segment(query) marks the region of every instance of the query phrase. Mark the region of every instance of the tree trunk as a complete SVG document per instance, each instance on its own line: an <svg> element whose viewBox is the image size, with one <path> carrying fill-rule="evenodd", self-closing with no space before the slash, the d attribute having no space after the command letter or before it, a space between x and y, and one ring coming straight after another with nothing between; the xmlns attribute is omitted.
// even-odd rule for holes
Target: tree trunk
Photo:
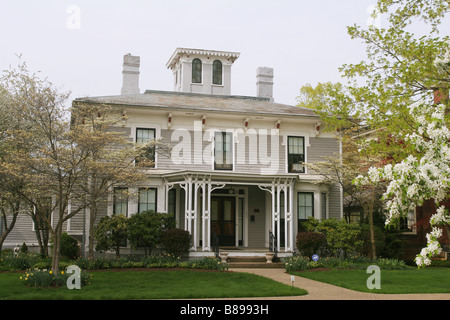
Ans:
<svg viewBox="0 0 450 320"><path fill-rule="evenodd" d="M94 256L94 234L95 222L97 214L97 208L95 200L93 202L92 200L92 205L90 206L89 219L89 234L88 238L89 244L89 258L93 258Z"/></svg>
<svg viewBox="0 0 450 320"><path fill-rule="evenodd" d="M368 218L370 231L370 243L369 258L374 259L376 258L376 247L375 236L373 220L374 206L374 190L372 186L370 189L370 195L366 202L363 205L363 209Z"/></svg>
<svg viewBox="0 0 450 320"><path fill-rule="evenodd" d="M60 249L62 230L62 223L61 225L59 221L56 228L56 229L54 233L53 243L52 258L52 270L55 275L60 273L59 272L60 250Z"/></svg>
<svg viewBox="0 0 450 320"><path fill-rule="evenodd" d="M0 257L1 255L2 247L5 240L7 236L12 230L15 225L17 217L19 213L19 205L18 203L17 207L11 206L13 210L12 220L9 226L7 226L6 214L4 210L2 209L0 220L1 218L3 221L5 232L1 234L0 241Z"/></svg>
<svg viewBox="0 0 450 320"><path fill-rule="evenodd" d="M369 221L370 231L371 249L371 258L374 259L376 258L376 246L374 229L373 220L373 206L372 204L369 214Z"/></svg>

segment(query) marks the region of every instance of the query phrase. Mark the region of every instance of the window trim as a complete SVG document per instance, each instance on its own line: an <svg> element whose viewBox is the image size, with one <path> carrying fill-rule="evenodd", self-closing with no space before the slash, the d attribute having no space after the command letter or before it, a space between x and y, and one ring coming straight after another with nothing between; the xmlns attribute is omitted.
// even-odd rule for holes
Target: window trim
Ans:
<svg viewBox="0 0 450 320"><path fill-rule="evenodd" d="M234 135L232 132L222 131L214 131L213 136L213 159L212 164L213 170L222 171L234 171L235 167L235 159L234 161L235 156L234 151L235 153L234 139ZM216 134L219 134L218 133L222 134L222 139L225 135L229 135L231 138L231 145L230 143L231 150L231 162L230 164L226 163L226 164L231 166L231 168L217 168L216 165ZM224 141L223 139L222 148L224 145ZM223 160L227 159L226 158L226 156L225 159L221 159Z"/></svg>
<svg viewBox="0 0 450 320"><path fill-rule="evenodd" d="M149 210L148 207L149 203L148 202L146 203L147 207L147 210L141 210L141 190L146 190L147 192L150 190L154 190L155 192L155 200L154 205L155 203L155 210L153 211L157 212L158 210L158 188L154 187L142 187L138 188L138 209L138 213L142 213L140 212Z"/></svg>
<svg viewBox="0 0 450 320"><path fill-rule="evenodd" d="M141 130L150 130L154 132L154 139L158 139L157 138L158 131L157 128L153 127L152 128L148 127L136 126L134 129L134 141L137 145L138 133L138 131ZM153 166L147 167L150 168L156 168L157 159L157 155L156 148L154 148L153 151L153 158L154 163ZM135 160L135 164L137 164L139 162Z"/></svg>
<svg viewBox="0 0 450 320"><path fill-rule="evenodd" d="M194 84L202 84L203 82L203 63L200 58L195 58L192 60L191 77L191 83ZM199 63L200 68L199 72L200 81L198 82L194 81L194 63L197 64L197 61L201 63Z"/></svg>
<svg viewBox="0 0 450 320"><path fill-rule="evenodd" d="M312 213L311 217L314 217L315 215L315 193L306 191L307 192L299 191L301 192L297 192L297 218L298 222L304 221L308 220L309 215L304 218L300 218L300 209L299 211L300 205L300 200L299 198L301 194L306 194L311 196L312 198L311 205ZM307 207L305 206L304 206L305 208Z"/></svg>
<svg viewBox="0 0 450 320"><path fill-rule="evenodd" d="M303 162L307 163L306 158L306 138L305 136L301 136L287 135L286 142L286 158L287 172L290 173L306 173L306 167L304 164L302 171L292 170L291 171L290 165L290 161L289 159L291 154L289 151L289 139L292 138L302 138L303 140ZM301 155L299 154L292 154L293 155Z"/></svg>
<svg viewBox="0 0 450 320"><path fill-rule="evenodd" d="M222 61L218 60L214 60L212 66L212 84L216 86L223 86L224 79L223 78L224 75L223 70L223 65ZM215 83L215 76L216 72L215 68L216 62L220 63L220 83Z"/></svg>

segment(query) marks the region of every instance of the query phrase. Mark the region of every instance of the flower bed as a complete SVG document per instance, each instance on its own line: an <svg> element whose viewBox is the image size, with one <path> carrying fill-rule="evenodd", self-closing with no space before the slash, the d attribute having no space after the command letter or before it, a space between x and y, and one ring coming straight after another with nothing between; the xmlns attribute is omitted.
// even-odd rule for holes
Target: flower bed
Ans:
<svg viewBox="0 0 450 320"><path fill-rule="evenodd" d="M19 279L23 281L26 286L31 287L39 287L43 288L48 287L57 287L66 286L68 278L72 275L65 272L66 271L61 271L60 274L55 274L50 270L42 269L44 270L34 269L22 274ZM92 278L92 275L82 270L80 274L80 282L81 286L89 285Z"/></svg>
<svg viewBox="0 0 450 320"><path fill-rule="evenodd" d="M319 268L332 269L367 269L368 266L372 265L376 265L385 270L401 270L410 268L412 267L407 266L404 261L395 259L388 259L384 258L370 259L366 257L357 256L346 258L339 258L329 257L321 258L316 261L311 261L311 259L307 257L297 255L284 259L284 267L288 273L315 269Z"/></svg>

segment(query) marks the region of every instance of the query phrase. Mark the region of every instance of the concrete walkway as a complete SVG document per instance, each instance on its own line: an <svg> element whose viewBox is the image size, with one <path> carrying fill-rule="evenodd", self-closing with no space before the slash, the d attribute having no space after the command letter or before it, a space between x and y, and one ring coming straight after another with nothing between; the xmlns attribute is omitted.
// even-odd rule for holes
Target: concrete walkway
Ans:
<svg viewBox="0 0 450 320"><path fill-rule="evenodd" d="M253 299L258 300L264 299L275 300L450 300L450 294L387 294L365 293L351 290L300 277L295 276L294 286L308 291L308 295L289 297L248 298L249 300ZM292 285L291 280L291 275L287 274L284 269L265 269L261 268L257 269L237 268L231 268L230 271L250 273L273 279L274 280L288 285Z"/></svg>

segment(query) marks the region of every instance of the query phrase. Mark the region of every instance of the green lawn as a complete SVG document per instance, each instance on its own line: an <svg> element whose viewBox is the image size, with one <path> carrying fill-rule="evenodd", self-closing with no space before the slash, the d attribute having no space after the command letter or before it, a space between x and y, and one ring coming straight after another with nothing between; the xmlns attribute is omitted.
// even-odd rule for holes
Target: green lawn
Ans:
<svg viewBox="0 0 450 320"><path fill-rule="evenodd" d="M350 289L358 291L375 293L394 294L423 293L450 293L450 268L428 268L420 270L418 269L398 270L381 270L380 279L381 289L368 289L366 284L367 280L372 274L366 273L366 270L341 270L319 271L310 271L294 273L296 275L310 279L319 281Z"/></svg>
<svg viewBox="0 0 450 320"><path fill-rule="evenodd" d="M0 273L0 299L7 300L19 299L24 300L44 299L48 300L53 299L64 300L62 299L116 300L139 299L185 299L224 298L305 295L306 291L276 282L270 279L245 273L197 271L193 270L149 271L108 271L92 272L93 276L92 283L79 290L70 290L65 287L57 288L27 288L19 279L20 273Z"/></svg>

